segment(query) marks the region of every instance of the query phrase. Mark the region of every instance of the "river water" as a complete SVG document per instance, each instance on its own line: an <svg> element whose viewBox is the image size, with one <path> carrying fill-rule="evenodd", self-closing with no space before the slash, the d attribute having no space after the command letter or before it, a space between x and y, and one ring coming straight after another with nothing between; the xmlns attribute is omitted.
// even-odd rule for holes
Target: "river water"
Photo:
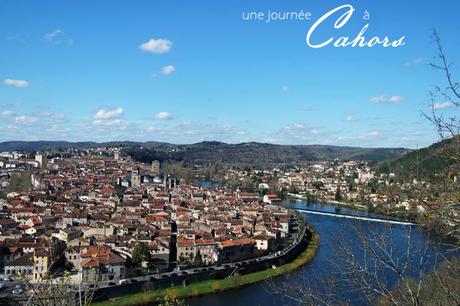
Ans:
<svg viewBox="0 0 460 306"><path fill-rule="evenodd" d="M406 252L410 233L410 245L415 246L410 260L413 264L418 263L422 252L427 259L423 266L428 272L439 259L439 253L447 256L460 255L449 251L450 247L446 245L444 240L427 232L417 225L412 226L402 225L389 225L381 223L354 220L329 216L307 214L303 213L307 223L314 227L320 238L321 242L316 255L312 261L287 276L276 277L272 282L262 282L244 287L215 294L187 299L186 303L191 306L208 305L234 306L241 305L253 306L260 305L296 305L297 303L278 294L274 294L271 290L272 286L287 287L293 284L306 284L320 295L334 294L332 298L336 303L346 303L354 305L365 305L361 294L347 285L347 281L343 281L341 276L344 271L345 255L340 250L344 247L358 257L363 255L359 246L360 237L355 228L362 228L364 233L374 233L384 232L390 234L394 253L398 256ZM305 201L295 200L286 200L281 205L292 208L301 208L327 212L336 212L336 207L332 205L318 204L309 204ZM340 213L362 216L376 216L359 211L348 208L340 208ZM382 275L391 287L397 282L392 272ZM333 290L328 285L334 278Z"/></svg>

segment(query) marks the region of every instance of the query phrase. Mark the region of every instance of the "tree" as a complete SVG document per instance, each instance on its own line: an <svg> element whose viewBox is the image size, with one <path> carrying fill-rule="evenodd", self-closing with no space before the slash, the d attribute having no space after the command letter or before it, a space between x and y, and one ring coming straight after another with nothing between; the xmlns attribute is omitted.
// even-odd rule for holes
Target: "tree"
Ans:
<svg viewBox="0 0 460 306"><path fill-rule="evenodd" d="M201 251L197 251L197 252L194 258L193 259L193 266L201 266L203 264L202 259L200 252Z"/></svg>
<svg viewBox="0 0 460 306"><path fill-rule="evenodd" d="M438 85L434 86L434 90L430 92L431 102L431 108L430 113L423 113L426 118L434 125L441 139L452 139L455 145L453 148L449 149L450 157L456 161L460 161L460 118L456 115L445 116L441 109L440 104L436 103L441 96L443 103L448 103L453 106L460 107L460 83L454 80L452 72L453 63L449 62L442 46L440 37L435 29L433 30L432 37L437 49L436 61L430 64L435 70L440 71L444 74L447 84L443 86Z"/></svg>
<svg viewBox="0 0 460 306"><path fill-rule="evenodd" d="M169 289L167 293L164 297L162 301L160 301L158 305L161 306L186 306L186 304L184 300L177 297L177 291L172 288L170 289Z"/></svg>
<svg viewBox="0 0 460 306"><path fill-rule="evenodd" d="M319 189L323 187L324 185L325 184L321 181L315 181L313 185L316 189Z"/></svg>
<svg viewBox="0 0 460 306"><path fill-rule="evenodd" d="M295 187L297 186L291 185L289 188L288 192L294 194L298 194L298 189Z"/></svg>
<svg viewBox="0 0 460 306"><path fill-rule="evenodd" d="M343 198L339 187L336 189L335 198L335 200L338 201L342 201Z"/></svg>
<svg viewBox="0 0 460 306"><path fill-rule="evenodd" d="M57 278L51 278L40 279L34 282L33 283L26 279L22 279L22 283L25 289L24 294L26 301L25 305L50 306L86 306L91 304L94 293L94 289L89 288L86 284L80 284L77 289L72 283L68 272L64 272L64 276Z"/></svg>
<svg viewBox="0 0 460 306"><path fill-rule="evenodd" d="M428 247L432 241L429 236L426 241L413 238L411 226L406 227L403 234L398 230L393 232L393 226L387 225L383 230L374 223L357 222L352 225L353 233L343 231L336 234L333 243L335 252L332 263L336 266L336 273L320 275L313 284L306 278L286 275L284 283L280 285L269 284L271 291L284 297L298 305L318 305L353 304L357 302L343 297L343 291L357 293L360 304L373 305L411 305L415 306L424 305L460 305L460 263L458 259L448 260L439 253L434 256L429 254ZM427 262L437 259L438 255L442 261L437 264L431 269L427 269ZM351 234L359 237L351 242L345 237ZM404 247L399 249L395 248L395 243L403 243ZM396 288L393 283L387 280L396 280Z"/></svg>
<svg viewBox="0 0 460 306"><path fill-rule="evenodd" d="M460 117L456 114L449 113L447 116L440 106L444 105L453 106L458 110L460 106L460 83L454 79L453 70L454 64L449 61L442 45L440 37L435 29L433 30L432 39L436 46L437 53L434 62L429 65L436 71L441 71L445 78L445 85L434 85L434 90L430 92L431 104L430 113L422 113L435 127L442 142L444 149L441 154L444 158L452 161L457 167L460 162ZM428 226L439 231L441 228L443 235L447 233L453 236L460 234L460 223L455 216L459 214L460 210L460 204L458 199L447 203L440 209L434 210L429 212L430 215L425 220ZM443 176L444 180L443 190L447 188L445 182L449 179Z"/></svg>
<svg viewBox="0 0 460 306"><path fill-rule="evenodd" d="M146 245L142 243L139 243L134 247L132 255L132 260L135 265L139 267L142 267L142 263L146 261L150 263L151 256L150 252Z"/></svg>
<svg viewBox="0 0 460 306"><path fill-rule="evenodd" d="M368 182L368 186L370 189L371 193L375 193L377 190L376 185L377 185L375 180L372 180Z"/></svg>

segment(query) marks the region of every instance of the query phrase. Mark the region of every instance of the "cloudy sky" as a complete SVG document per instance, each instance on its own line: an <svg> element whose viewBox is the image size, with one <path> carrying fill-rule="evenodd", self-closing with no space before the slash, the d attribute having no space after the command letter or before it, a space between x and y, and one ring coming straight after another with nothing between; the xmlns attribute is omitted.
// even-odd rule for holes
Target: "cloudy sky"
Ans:
<svg viewBox="0 0 460 306"><path fill-rule="evenodd" d="M437 140L435 131L420 113L430 111L429 91L436 85L445 86L442 74L429 67L436 50L430 38L431 29L437 27L450 60L460 65L459 2L455 0L401 1L397 0L379 1L260 0L220 1L0 1L0 141L15 140L37 140L106 141L110 140L161 141L176 143L190 143L206 140L215 140L233 143L253 141L287 144L328 144L373 147L408 147L425 146ZM356 10L349 22L340 30L332 30L332 23L338 16L325 23L314 38L320 41L329 37L356 36L364 25L369 23L365 37L407 38L405 46L397 48L308 48L304 38L310 26L325 13L344 3L351 3ZM243 12L277 12L310 11L313 20L289 20L273 22L242 20ZM459 110L439 96L435 107L446 114L454 114ZM454 71L460 80L460 69L454 65ZM369 20L361 18L367 9Z"/></svg>

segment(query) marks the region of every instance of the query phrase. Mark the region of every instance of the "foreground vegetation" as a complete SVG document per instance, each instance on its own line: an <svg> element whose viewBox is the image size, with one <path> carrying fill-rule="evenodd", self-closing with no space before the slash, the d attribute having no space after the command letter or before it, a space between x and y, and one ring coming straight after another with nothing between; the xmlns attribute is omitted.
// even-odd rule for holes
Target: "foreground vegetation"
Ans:
<svg viewBox="0 0 460 306"><path fill-rule="evenodd" d="M384 306L391 305L411 305L415 304L422 305L434 305L453 306L460 305L460 261L457 257L452 259L444 261L435 268L435 270L424 277L423 282L417 282L416 280L410 279L405 283L400 282L393 292L391 296L385 297L378 300L378 305ZM407 293L408 289L417 294L415 303Z"/></svg>
<svg viewBox="0 0 460 306"><path fill-rule="evenodd" d="M265 270L243 275L237 275L233 277L224 279L200 281L186 286L175 286L170 288L164 289L149 290L144 292L131 294L105 301L95 303L96 306L104 306L115 305L119 306L132 305L141 305L156 302L171 301L188 297L197 296L206 294L217 293L226 290L255 283L264 280L292 271L311 261L314 256L319 245L319 237L315 232L306 249L294 260L275 269L270 268Z"/></svg>

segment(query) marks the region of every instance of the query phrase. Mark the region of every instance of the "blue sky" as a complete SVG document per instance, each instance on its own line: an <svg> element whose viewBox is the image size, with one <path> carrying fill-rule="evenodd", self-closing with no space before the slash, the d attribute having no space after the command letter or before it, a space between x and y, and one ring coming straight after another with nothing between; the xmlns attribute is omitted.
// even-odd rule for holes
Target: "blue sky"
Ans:
<svg viewBox="0 0 460 306"><path fill-rule="evenodd" d="M233 143L255 141L288 144L328 144L373 147L408 147L425 146L437 140L435 130L421 115L421 111L430 111L429 93L434 84L445 85L442 75L428 66L435 54L435 47L430 38L431 29L437 28L450 61L460 64L459 2L454 0L420 1L364 1L258 0L246 1L4 1L0 1L0 141L15 140L67 140L71 141L148 140L182 143L215 140ZM369 27L365 35L369 39L375 36L397 39L405 35L405 45L397 48L384 48L380 46L357 48L337 48L330 46L318 49L311 48L304 42L307 31L317 19L327 12L343 4L352 4L356 11L342 29L334 30L331 24L342 14L335 14L318 28L314 35L318 42L331 37L356 36L367 22ZM300 12L312 12L311 20L288 20L272 22L243 20L242 15L248 12ZM458 111L444 100L438 99L440 111L452 114ZM369 11L369 21L362 18L365 10ZM454 66L454 73L460 77L460 69Z"/></svg>

